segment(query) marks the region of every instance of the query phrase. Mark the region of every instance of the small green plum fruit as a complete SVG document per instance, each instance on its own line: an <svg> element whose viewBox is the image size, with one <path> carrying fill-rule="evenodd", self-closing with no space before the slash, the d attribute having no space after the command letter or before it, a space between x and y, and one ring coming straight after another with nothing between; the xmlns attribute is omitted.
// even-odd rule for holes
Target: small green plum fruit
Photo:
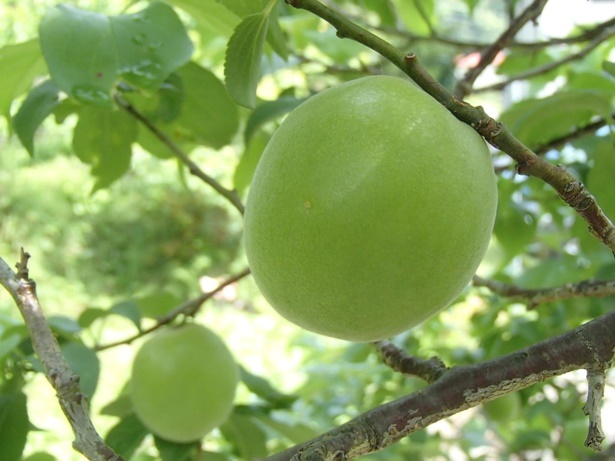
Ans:
<svg viewBox="0 0 615 461"><path fill-rule="evenodd" d="M486 142L471 128L458 120L434 99L408 80L387 76L369 76L322 91L296 108L274 133L257 166L246 203L244 238L247 256L254 279L266 299L281 316L312 332L352 341L376 341L407 331L451 304L469 282L484 255L492 233L497 203L496 180Z"/></svg>
<svg viewBox="0 0 615 461"><path fill-rule="evenodd" d="M166 440L183 443L197 440L225 421L232 409L236 388L239 378L238 367L230 352L222 340L207 328L193 323L175 328L169 328L156 334L144 343L134 358L130 388L130 395L135 413L144 425L155 434Z"/></svg>

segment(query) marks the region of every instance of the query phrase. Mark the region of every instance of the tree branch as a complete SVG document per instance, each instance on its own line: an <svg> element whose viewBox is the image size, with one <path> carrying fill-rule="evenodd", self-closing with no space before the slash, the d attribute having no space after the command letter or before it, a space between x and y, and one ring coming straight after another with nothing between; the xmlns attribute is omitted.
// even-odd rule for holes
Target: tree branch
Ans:
<svg viewBox="0 0 615 461"><path fill-rule="evenodd" d="M586 46L577 52L573 53L566 57L518 74L500 82L473 89L474 94L482 92L500 90L514 82L520 80L525 80L543 74L572 61L580 59L591 52L608 38L615 35L615 25L613 27L606 29Z"/></svg>
<svg viewBox="0 0 615 461"><path fill-rule="evenodd" d="M540 304L580 297L591 297L600 298L604 297L615 296L615 280L586 280L576 284L568 283L563 286L539 289L526 289L498 281L485 279L475 275L473 278L473 285L477 287L484 287L501 296L514 300L526 302L529 309L533 309Z"/></svg>
<svg viewBox="0 0 615 461"><path fill-rule="evenodd" d="M615 311L601 317L563 334L502 357L475 365L453 367L436 381L420 391L370 410L349 422L311 440L269 457L266 461L315 461L348 460L383 449L416 431L461 411L494 399L505 394L519 390L553 377L578 369L606 369L613 365L615 350Z"/></svg>
<svg viewBox="0 0 615 461"><path fill-rule="evenodd" d="M96 430L90 418L87 397L82 394L79 385L79 378L70 368L63 357L58 343L47 323L37 297L35 282L28 277L27 261L30 256L21 249L21 262L17 264L18 272L14 273L4 260L0 258L0 282L13 298L19 309L29 332L33 348L41 363L46 377L56 392L61 408L72 428L75 438L73 447L91 461L122 461L123 459L107 446Z"/></svg>
<svg viewBox="0 0 615 461"><path fill-rule="evenodd" d="M345 17L315 0L285 0L290 5L310 11L336 27L339 37L347 37L365 45L380 54L412 78L420 87L448 109L455 117L471 126L491 144L506 153L516 161L518 173L536 177L553 187L563 201L573 208L589 224L590 232L615 254L615 227L599 206L594 198L576 178L561 165L554 165L537 155L522 143L501 123L488 116L482 107L474 107L458 98L431 76L421 64L415 54L405 54L384 40L353 23Z"/></svg>
<svg viewBox="0 0 615 461"><path fill-rule="evenodd" d="M170 323L180 315L189 316L194 316L204 302L211 298L227 286L234 283L250 274L249 268L247 268L234 275L229 277L219 284L216 288L197 297L183 303L163 316L158 318L155 324L148 328L141 330L136 334L121 340L102 345L95 346L93 349L96 351L101 351L125 344L129 344L138 339Z"/></svg>
<svg viewBox="0 0 615 461"><path fill-rule="evenodd" d="M119 107L125 110L138 120L172 151L174 155L180 159L188 168L190 173L203 181L231 203L242 215L245 209L236 191L228 189L223 186L212 177L208 175L194 162L189 157L185 152L143 114L136 109L133 105L122 99L120 95L116 93L115 100Z"/></svg>
<svg viewBox="0 0 615 461"><path fill-rule="evenodd" d="M429 359L423 359L409 355L407 352L397 347L389 341L379 341L372 343L384 363L392 369L405 375L418 377L429 383L434 382L442 376L448 369L444 363L437 357L432 357Z"/></svg>
<svg viewBox="0 0 615 461"><path fill-rule="evenodd" d="M506 30L487 48L482 51L480 59L477 65L467 71L465 76L457 83L455 92L458 97L463 98L472 92L472 88L475 81L478 77L495 58L500 51L508 44L524 25L531 21L535 21L540 15L548 0L534 0L518 17L514 19Z"/></svg>

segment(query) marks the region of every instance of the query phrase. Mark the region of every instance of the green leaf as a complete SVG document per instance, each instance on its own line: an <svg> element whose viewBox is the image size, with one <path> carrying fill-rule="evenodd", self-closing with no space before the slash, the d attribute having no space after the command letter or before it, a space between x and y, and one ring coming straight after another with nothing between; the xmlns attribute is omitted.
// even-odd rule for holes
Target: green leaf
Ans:
<svg viewBox="0 0 615 461"><path fill-rule="evenodd" d="M155 445L159 452L162 461L187 461L192 458L196 448L198 446L198 442L184 443L178 443L165 440L158 437L154 437Z"/></svg>
<svg viewBox="0 0 615 461"><path fill-rule="evenodd" d="M23 461L57 461L55 457L52 455L48 453L44 452L36 452L38 453L34 453L23 459Z"/></svg>
<svg viewBox="0 0 615 461"><path fill-rule="evenodd" d="M19 334L10 334L0 340L0 362L14 349L21 343L22 339Z"/></svg>
<svg viewBox="0 0 615 461"><path fill-rule="evenodd" d="M276 408L288 408L298 397L293 395L283 394L274 389L266 379L251 373L244 368L240 366L241 379L249 390L264 400L272 404Z"/></svg>
<svg viewBox="0 0 615 461"><path fill-rule="evenodd" d="M507 110L501 115L501 119L517 137L531 148L568 134L576 128L588 124L594 116L598 115L606 117L610 116L612 94L604 91L579 89L558 93L542 99L532 99L519 102Z"/></svg>
<svg viewBox="0 0 615 461"><path fill-rule="evenodd" d="M30 425L27 409L27 399L25 394L20 391L14 391L9 393L0 395L0 437L1 457L2 461L19 461L21 457L26 441Z"/></svg>
<svg viewBox="0 0 615 461"><path fill-rule="evenodd" d="M267 144L269 137L267 134L261 132L252 138L243 153L235 170L233 180L234 188L240 193L251 183L256 167Z"/></svg>
<svg viewBox="0 0 615 461"><path fill-rule="evenodd" d="M80 377L80 386L81 392L91 399L97 387L100 370L100 364L96 352L80 343L72 342L61 345L62 353L71 369Z"/></svg>
<svg viewBox="0 0 615 461"><path fill-rule="evenodd" d="M92 174L97 178L93 191L107 187L126 173L129 169L131 156L131 145L136 139L137 129L136 120L124 111L114 111L110 109L85 106L79 111L79 120L74 130L73 139L73 148L78 158L83 162L92 166Z"/></svg>
<svg viewBox="0 0 615 461"><path fill-rule="evenodd" d="M59 89L53 80L47 80L30 91L28 95L13 118L13 127L21 142L31 155L34 156L34 134L40 125L53 111L59 103L58 93Z"/></svg>
<svg viewBox="0 0 615 461"><path fill-rule="evenodd" d="M197 27L202 34L216 36L229 37L236 26L240 21L239 17L233 13L226 7L222 5L216 0L171 0L167 3L172 3L187 12L197 23Z"/></svg>
<svg viewBox="0 0 615 461"><path fill-rule="evenodd" d="M41 46L52 77L61 89L73 97L85 103L103 106L110 104L110 91L120 75L131 84L146 88L154 88L164 81L171 72L188 61L193 51L193 46L182 24L174 10L164 3L153 3L142 11L128 15L109 16L64 5L59 5L48 10L40 25Z"/></svg>
<svg viewBox="0 0 615 461"><path fill-rule="evenodd" d="M161 292L141 297L135 300L135 301L142 316L155 319L168 313L172 309L180 305L182 301L175 294L168 292Z"/></svg>
<svg viewBox="0 0 615 461"><path fill-rule="evenodd" d="M615 62L614 62L606 60L602 62L602 66L603 70L607 72L610 76L615 77Z"/></svg>
<svg viewBox="0 0 615 461"><path fill-rule="evenodd" d="M292 97L281 97L272 101L267 101L261 104L252 112L248 118L244 132L244 141L247 145L255 132L266 123L291 111L303 102L306 99L299 99Z"/></svg>
<svg viewBox="0 0 615 461"><path fill-rule="evenodd" d="M228 43L225 62L225 78L227 90L235 102L249 108L254 108L256 104L256 89L260 76L261 62L268 25L269 14L265 13L247 16L237 27Z"/></svg>
<svg viewBox="0 0 615 461"><path fill-rule="evenodd" d="M110 17L110 25L113 36L114 44L117 48L119 72L123 78L130 83L143 88L156 88L168 77L171 72L188 62L193 52L193 46L182 23L173 9L166 4L157 2L151 4L143 10L135 14L114 16Z"/></svg>
<svg viewBox="0 0 615 461"><path fill-rule="evenodd" d="M271 47L280 57L286 61L288 60L288 55L287 40L280 26L279 19L278 21L279 11L277 5L275 5L271 10L268 26L267 37L266 36L267 42Z"/></svg>
<svg viewBox="0 0 615 461"><path fill-rule="evenodd" d="M299 444L316 437L321 433L304 424L299 423L293 424L276 420L269 415L260 414L255 416L264 424L288 439L294 444Z"/></svg>
<svg viewBox="0 0 615 461"><path fill-rule="evenodd" d="M69 317L61 315L51 315L47 320L47 322L53 331L67 336L71 336L81 331L81 328L77 322L73 319Z"/></svg>
<svg viewBox="0 0 615 461"><path fill-rule="evenodd" d="M238 112L237 107L229 97L223 85L213 73L193 62L189 62L178 71L183 83L185 97L181 113L172 126L189 132L197 142L215 148L220 148L230 143L238 128Z"/></svg>
<svg viewBox="0 0 615 461"><path fill-rule="evenodd" d="M97 319L105 317L109 314L108 310L100 308L86 308L79 316L77 321L81 328L86 328L92 325Z"/></svg>
<svg viewBox="0 0 615 461"><path fill-rule="evenodd" d="M110 448L127 460L131 458L143 440L149 433L149 431L134 414L130 414L123 418L113 427L110 430L104 440Z"/></svg>
<svg viewBox="0 0 615 461"><path fill-rule="evenodd" d="M257 14L262 12L265 8L270 0L216 0L222 4L231 11L241 18L251 15Z"/></svg>
<svg viewBox="0 0 615 461"><path fill-rule="evenodd" d="M12 45L8 45L0 49L0 75L2 75L2 85L0 85L0 110L7 119L9 118L12 101L28 90L36 76L46 73L45 63L40 48L39 40L32 40L23 43Z"/></svg>
<svg viewBox="0 0 615 461"><path fill-rule="evenodd" d="M129 300L127 301L122 301L114 305L109 309L109 313L116 314L126 318L132 322L139 330L141 326L141 313L138 304L133 301Z"/></svg>
<svg viewBox="0 0 615 461"><path fill-rule="evenodd" d="M103 415L114 416L122 418L126 418L133 413L133 407L131 398L127 391L127 387L125 386L121 393L111 402L102 408L100 412Z"/></svg>
<svg viewBox="0 0 615 461"><path fill-rule="evenodd" d="M429 35L430 31L430 24L433 23L434 15L434 0L392 0L393 5L395 6L398 12L398 16L404 23L410 32L421 35Z"/></svg>
<svg viewBox="0 0 615 461"><path fill-rule="evenodd" d="M109 94L116 78L118 64L108 17L99 13L81 10L71 6L62 4L49 9L41 22L39 29L42 51L53 79L62 90L73 97L87 103L102 105L111 104Z"/></svg>
<svg viewBox="0 0 615 461"><path fill-rule="evenodd" d="M588 190L592 193L603 210L611 219L615 219L615 202L614 198L615 188L615 150L611 138L599 138L593 150L593 166L588 174L587 181Z"/></svg>
<svg viewBox="0 0 615 461"><path fill-rule="evenodd" d="M266 445L267 441L267 435L261 426L254 417L240 414L233 412L228 419L220 428L224 436L235 448L236 453L240 456L242 460L249 461L265 458L268 454Z"/></svg>

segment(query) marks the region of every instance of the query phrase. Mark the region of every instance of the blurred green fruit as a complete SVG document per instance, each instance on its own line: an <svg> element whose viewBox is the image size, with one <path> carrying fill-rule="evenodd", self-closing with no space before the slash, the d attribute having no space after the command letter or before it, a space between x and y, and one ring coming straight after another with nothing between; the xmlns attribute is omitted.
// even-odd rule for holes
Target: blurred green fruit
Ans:
<svg viewBox="0 0 615 461"><path fill-rule="evenodd" d="M473 129L459 121L429 95L405 79L375 75L345 83L314 96L293 111L274 134L257 167L246 204L245 223L245 249L256 282L266 299L283 317L310 331L352 341L372 341L387 338L413 327L452 303L471 279L486 250L492 232L497 202L496 180L486 144Z"/></svg>
<svg viewBox="0 0 615 461"><path fill-rule="evenodd" d="M238 367L223 341L212 332L204 327L196 324L190 324L175 328L169 328L156 334L143 345L136 355L133 364L130 393L135 413L146 427L161 438L176 442L189 442L199 439L226 420L232 409L235 392L239 377Z"/></svg>
<svg viewBox="0 0 615 461"><path fill-rule="evenodd" d="M521 398L517 392L506 394L494 400L484 403L483 408L491 421L501 423L505 423L517 420L519 418L521 411Z"/></svg>

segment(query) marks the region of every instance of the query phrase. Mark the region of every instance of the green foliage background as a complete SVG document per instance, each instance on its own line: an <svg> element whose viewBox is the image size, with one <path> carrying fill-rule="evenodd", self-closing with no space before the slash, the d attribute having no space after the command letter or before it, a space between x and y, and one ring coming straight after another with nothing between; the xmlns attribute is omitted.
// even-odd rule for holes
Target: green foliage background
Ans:
<svg viewBox="0 0 615 461"><path fill-rule="evenodd" d="M94 421L109 443L129 460L255 460L319 434L375 406L423 387L420 381L400 376L381 363L369 345L345 343L304 333L273 314L250 279L244 279L206 305L196 319L223 336L245 371L235 410L228 422L197 445L176 445L151 437L132 413L123 391L136 343L94 353L95 347L128 337L200 291L199 277L220 280L246 266L241 246L242 217L228 201L194 177L148 129L114 103L114 95L137 108L217 181L245 197L258 157L281 119L305 98L331 85L371 73L400 74L397 70L361 45L336 37L334 30L307 12L295 10L279 1L179 0L151 4L143 1L77 1L60 8L48 1L1 1L0 108L4 117L0 155L0 254L11 262L22 246L33 255L30 267L44 307L69 363L82 378L82 390L92 396ZM494 162L499 171L499 211L491 247L479 274L525 288L542 288L593 279L615 279L613 256L587 231L585 223L542 182L515 175L509 157L494 152ZM588 459L589 453L571 434L582 419L582 376L576 374L520 391L520 415L502 424L476 408L416 434L384 452L365 459L539 459L552 455L557 459ZM396 344L419 356L439 355L448 365L473 363L501 355L565 331L612 308L612 298L557 301L532 310L482 289L468 288L451 308L417 328L394 339ZM521 101L510 105L511 91L477 93L468 99L498 115L525 144L536 149L600 117L612 122L615 77L603 68L613 56L615 40L611 34L587 56L530 79ZM412 49L438 80L452 88L461 71L454 63L475 48L438 39L432 33L458 41L489 43L507 26L507 2L466 1L340 0L332 4L376 30L401 49ZM25 329L9 295L0 292L0 459L40 461L82 459L70 449L72 437L35 359ZM610 131L605 128L546 152L548 160L566 165L587 185L609 216L615 216L615 154ZM555 61L585 46L581 44L536 49L512 48L495 73L505 78ZM105 75L92 77L93 67Z"/></svg>

